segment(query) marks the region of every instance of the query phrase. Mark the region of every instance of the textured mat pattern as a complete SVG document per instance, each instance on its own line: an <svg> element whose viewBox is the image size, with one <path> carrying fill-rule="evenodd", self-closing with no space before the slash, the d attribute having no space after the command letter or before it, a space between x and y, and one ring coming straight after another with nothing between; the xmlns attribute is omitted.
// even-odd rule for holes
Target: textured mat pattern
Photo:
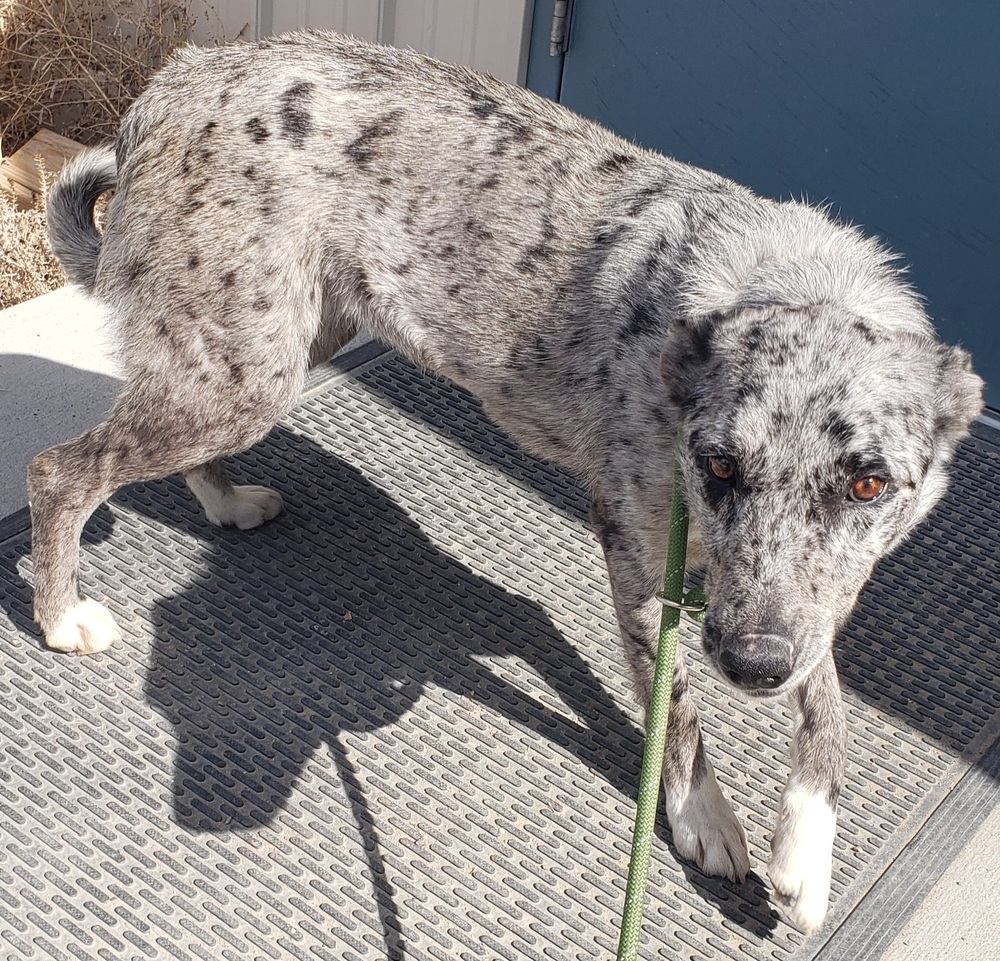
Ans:
<svg viewBox="0 0 1000 961"><path fill-rule="evenodd" d="M4 542L0 559L0 958L559 959L614 955L641 748L636 716L618 661L611 605L581 492L568 477L519 453L464 394L384 358L355 376L335 378L315 390L271 437L237 462L243 478L281 488L288 509L276 522L248 534L211 529L179 481L129 489L96 515L85 531L83 577L88 592L107 601L125 630L127 641L108 654L83 660L43 651L31 623L27 533ZM952 498L911 544L882 567L839 647L853 742L836 852L832 931L994 737L1000 657L996 643L1000 453L984 433L965 446ZM826 934L807 941L776 919L762 879L769 835L786 766L790 719L782 705L749 703L707 676L688 636L710 750L724 788L747 825L755 873L742 887L707 878L674 859L666 829L655 846L643 957L806 959L821 949Z"/></svg>

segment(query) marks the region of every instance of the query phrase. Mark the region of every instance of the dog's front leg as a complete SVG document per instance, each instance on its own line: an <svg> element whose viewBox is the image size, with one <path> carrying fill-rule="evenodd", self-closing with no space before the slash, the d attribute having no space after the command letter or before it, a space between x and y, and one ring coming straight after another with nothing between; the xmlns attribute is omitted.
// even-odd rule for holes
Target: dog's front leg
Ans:
<svg viewBox="0 0 1000 961"><path fill-rule="evenodd" d="M682 651L678 651L674 674L663 773L666 810L677 854L694 862L707 874L742 882L750 869L745 832L718 786L713 767L704 752L698 712L691 695ZM604 552L624 648L644 716L648 716L658 640L661 607L655 596L661 587L664 558L656 551L642 548L643 538L630 531L624 519L629 513L595 499L592 515Z"/></svg>
<svg viewBox="0 0 1000 961"><path fill-rule="evenodd" d="M829 652L796 692L800 717L793 744L792 772L782 793L776 828L771 842L772 854L767 872L778 900L789 920L807 934L819 930L828 909L832 868L832 851L836 828L836 808L844 777L846 750L846 720L833 654Z"/></svg>

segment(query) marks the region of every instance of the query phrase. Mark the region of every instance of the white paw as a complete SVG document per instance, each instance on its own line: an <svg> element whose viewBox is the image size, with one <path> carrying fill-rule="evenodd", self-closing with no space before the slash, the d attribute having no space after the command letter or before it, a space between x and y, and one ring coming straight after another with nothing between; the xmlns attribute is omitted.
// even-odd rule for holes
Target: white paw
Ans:
<svg viewBox="0 0 1000 961"><path fill-rule="evenodd" d="M706 759L707 769L697 788L687 791L683 796L664 779L667 814L675 847L681 857L695 862L706 875L728 877L731 881L743 883L749 871L749 854L744 830L718 786L712 766Z"/></svg>
<svg viewBox="0 0 1000 961"><path fill-rule="evenodd" d="M279 515L283 508L283 502L280 494L268 487L255 485L234 486L225 496L216 497L211 503L203 502L208 520L219 526L235 526L242 530L255 528Z"/></svg>
<svg viewBox="0 0 1000 961"><path fill-rule="evenodd" d="M836 828L836 813L824 796L807 791L800 787L791 787L783 793L777 826L771 843L772 855L767 871L779 905L788 921L808 935L821 928L828 909L832 868L832 851Z"/></svg>
<svg viewBox="0 0 1000 961"><path fill-rule="evenodd" d="M121 633L111 613L101 604L91 599L84 599L66 612L53 630L46 633L45 642L49 648L69 653L90 654L102 652L121 639Z"/></svg>

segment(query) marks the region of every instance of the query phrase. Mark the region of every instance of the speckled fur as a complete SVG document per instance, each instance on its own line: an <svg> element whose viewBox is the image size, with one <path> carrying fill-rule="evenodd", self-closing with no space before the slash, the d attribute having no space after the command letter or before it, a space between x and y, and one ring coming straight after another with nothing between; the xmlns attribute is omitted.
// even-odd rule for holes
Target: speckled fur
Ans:
<svg viewBox="0 0 1000 961"><path fill-rule="evenodd" d="M648 704L671 473L679 456L702 549L710 600L704 645L716 662L726 644L752 657L754 637L782 637L790 650L787 678L767 693L791 695L802 714L773 844L771 879L792 920L808 931L822 923L829 885L828 825L843 778L845 727L831 645L875 564L917 525L943 493L952 452L981 406L981 384L963 351L938 344L920 303L882 247L807 205L766 201L734 183L637 147L529 92L421 56L329 35L300 34L260 44L179 52L127 114L115 149L89 153L69 167L49 199L52 243L71 276L104 302L116 324L127 383L105 424L36 458L30 469L37 617L52 646L93 652L109 645L115 632L77 592L77 539L88 513L123 484L182 471L215 522L254 526L281 509L273 491L232 488L217 460L259 440L296 400L308 366L364 327L408 357L476 393L494 418L527 448L577 471L591 487L595 528L605 551L625 652L642 704ZM682 660L677 667L664 784L675 845L707 871L742 880L750 866L743 832L715 784ZM851 481L865 471L886 476L888 491L871 505L848 500ZM92 202L110 184L118 185L101 238L92 227ZM722 454L739 467L733 482L720 485L705 465Z"/></svg>

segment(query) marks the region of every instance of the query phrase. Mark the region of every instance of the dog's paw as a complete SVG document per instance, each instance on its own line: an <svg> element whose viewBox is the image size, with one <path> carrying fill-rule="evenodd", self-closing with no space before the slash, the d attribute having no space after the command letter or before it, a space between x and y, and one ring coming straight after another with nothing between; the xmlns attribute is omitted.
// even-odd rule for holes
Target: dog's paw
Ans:
<svg viewBox="0 0 1000 961"><path fill-rule="evenodd" d="M235 526L242 530L255 528L279 515L283 509L283 502L280 494L271 488L255 485L234 486L224 497L220 497L213 503L204 505L208 520L218 526Z"/></svg>
<svg viewBox="0 0 1000 961"><path fill-rule="evenodd" d="M97 653L105 650L121 639L121 632L111 613L101 604L91 599L84 599L67 611L54 628L45 634L45 642L49 648L68 653L77 653L83 655Z"/></svg>
<svg viewBox="0 0 1000 961"><path fill-rule="evenodd" d="M824 796L796 787L786 790L782 797L777 826L771 843L772 855L767 871L778 903L788 921L808 935L821 928L828 909L832 868L832 851L836 828L836 813Z"/></svg>
<svg viewBox="0 0 1000 961"><path fill-rule="evenodd" d="M734 882L742 883L748 874L750 865L746 836L742 826L719 788L711 765L707 763L707 770L697 787L692 788L681 798L669 782L664 778L667 813L676 850L682 858L693 861L707 875L725 877Z"/></svg>

